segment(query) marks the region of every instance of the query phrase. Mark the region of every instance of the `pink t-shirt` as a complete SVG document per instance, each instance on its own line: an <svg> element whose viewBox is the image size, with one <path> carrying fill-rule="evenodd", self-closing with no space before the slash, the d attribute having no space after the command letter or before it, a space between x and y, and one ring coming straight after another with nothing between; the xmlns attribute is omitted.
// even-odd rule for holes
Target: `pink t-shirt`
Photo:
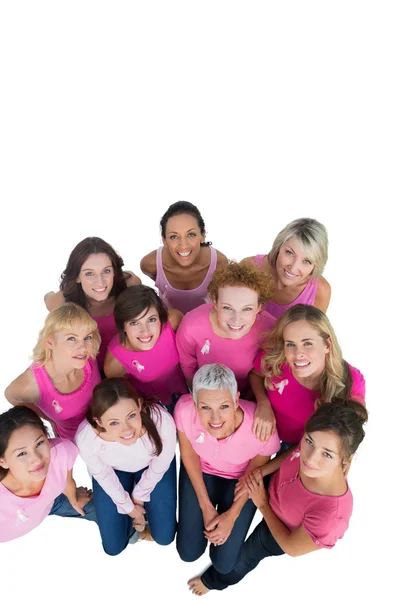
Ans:
<svg viewBox="0 0 400 600"><path fill-rule="evenodd" d="M132 494L135 499L146 502L150 500L150 496L152 491L168 469L175 455L176 443L176 429L173 419L165 409L158 407L160 411L154 410L153 419L162 441L162 453L158 456L154 456L155 448L150 440L147 432L131 446L126 446L117 442L110 442L102 439L86 420L82 422L78 429L75 440L81 455L87 466L89 471L116 505L119 513L124 514L130 513L134 508L131 496L124 489L113 469L134 473L147 467Z"/></svg>
<svg viewBox="0 0 400 600"><path fill-rule="evenodd" d="M67 394L63 394L57 391L44 366L37 367L34 363L30 367L38 385L40 394L39 398L38 407L51 421L55 423L57 434L61 437L73 440L78 427L86 415L87 408L91 400L94 387L101 381L99 370L97 364L93 359L89 358L83 369L84 373L84 380L80 387L74 392Z"/></svg>
<svg viewBox="0 0 400 600"><path fill-rule="evenodd" d="M274 412L276 419L277 427L281 440L290 443L296 444L301 440L306 422L315 410L315 403L319 396L319 392L308 389L301 385L294 376L288 364L284 363L282 366L282 376L273 379L274 389L267 390L267 394ZM348 364L353 381L351 394L354 399L364 402L365 394L365 381L363 376L360 371ZM260 352L257 356L254 362L254 369L261 374L261 360L264 352Z"/></svg>
<svg viewBox="0 0 400 600"><path fill-rule="evenodd" d="M279 437L276 432L272 435L266 443L259 441L252 432L256 403L240 399L239 404L244 413L242 423L234 433L225 439L218 440L208 433L201 423L191 394L186 394L179 399L175 407L174 416L177 429L185 434L195 451L199 456L203 472L229 479L238 479L244 474L251 459L258 455L270 456L278 451L280 447Z"/></svg>
<svg viewBox="0 0 400 600"><path fill-rule="evenodd" d="M98 355L97 356L97 363L100 369L102 370L104 366L104 361L107 349L108 346L112 338L116 335L117 331L114 315L112 312L108 315L100 317L91 317L96 321L101 338L101 343Z"/></svg>
<svg viewBox="0 0 400 600"><path fill-rule="evenodd" d="M179 356L176 346L175 333L169 321L162 329L160 336L152 349L145 351L132 351L125 348L120 344L116 335L110 343L108 349L113 356L117 359L126 370L137 392L144 397L152 397L166 405L170 405L173 401L173 395L178 396L188 392L184 377L179 364Z"/></svg>
<svg viewBox="0 0 400 600"><path fill-rule="evenodd" d="M254 360L259 349L263 334L274 327L276 320L266 312L259 313L252 328L246 335L239 339L222 338L214 333L210 320L210 314L214 306L210 304L205 304L189 312L183 319L178 329L176 339L182 370L186 378L192 378L197 370L203 365L218 363L224 364L234 372L238 385L239 392L244 395L248 389L248 373L252 370Z"/></svg>
<svg viewBox="0 0 400 600"><path fill-rule="evenodd" d="M72 469L78 453L76 446L69 440L58 438L49 440L50 444L50 466L42 489L39 495L31 497L20 497L12 493L0 482L0 542L5 542L22 536L37 527L51 511L54 501L65 490L68 471Z"/></svg>
<svg viewBox="0 0 400 600"><path fill-rule="evenodd" d="M269 503L273 512L286 526L291 531L302 526L316 545L325 548L332 548L338 539L342 538L348 527L353 507L353 498L349 487L343 496L329 496L316 494L307 490L301 481L299 473L300 463L300 452L297 447L282 463L279 470L272 475L269 486Z"/></svg>
<svg viewBox="0 0 400 600"><path fill-rule="evenodd" d="M172 287L166 277L162 264L162 255L163 247L158 248L156 258L156 265L157 271L155 285L158 288L160 297L168 308L174 308L185 314L200 305L210 301L208 298L208 286L211 280L217 264L217 251L209 245L210 253L210 264L206 275L203 281L197 288L189 290L179 289Z"/></svg>

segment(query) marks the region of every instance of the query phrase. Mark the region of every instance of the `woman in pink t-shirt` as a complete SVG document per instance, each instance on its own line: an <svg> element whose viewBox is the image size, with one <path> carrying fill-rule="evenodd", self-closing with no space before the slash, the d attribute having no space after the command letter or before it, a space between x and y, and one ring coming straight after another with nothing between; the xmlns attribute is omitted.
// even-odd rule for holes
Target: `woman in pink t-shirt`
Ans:
<svg viewBox="0 0 400 600"><path fill-rule="evenodd" d="M219 572L229 572L235 564L255 512L254 504L244 495L234 501L234 490L239 478L256 468L266 464L269 459L279 448L279 440L276 434L270 437L267 443L260 442L251 432L255 407L255 403L240 399L234 374L230 368L220 364L209 364L201 367L193 378L193 394L181 397L176 405L174 414L178 435L182 460L179 483L179 512L177 542L177 549L182 560L190 562L197 560L205 551L210 541L210 557Z"/></svg>
<svg viewBox="0 0 400 600"><path fill-rule="evenodd" d="M44 299L47 309L51 310L65 302L73 302L86 309L97 323L101 339L101 344L97 360L100 369L102 370L106 351L109 342L116 333L113 311L116 299L121 291L132 285L141 284L140 279L131 272L122 270L124 263L122 259L108 243L97 237L88 237L81 241L72 251L64 271L61 276L60 291L47 293Z"/></svg>
<svg viewBox="0 0 400 600"><path fill-rule="evenodd" d="M316 405L329 401L335 396L358 400L364 403L365 393L365 381L363 375L356 369L343 360L342 353L332 326L324 312L313 306L298 304L285 312L269 335L264 351L259 353L249 377L251 386L257 401L257 408L253 432L261 439L267 439L269 434L277 428L281 440L289 445L298 443L301 438L305 423L314 411Z"/></svg>
<svg viewBox="0 0 400 600"><path fill-rule="evenodd" d="M209 286L209 295L213 303L201 306L185 315L177 333L177 344L182 370L190 387L195 371L204 364L221 363L233 370L241 394L245 395L249 389L248 375L265 333L275 325L275 318L262 310L262 306L272 295L272 280L260 271L248 265L241 265L231 262L224 267L217 269Z"/></svg>
<svg viewBox="0 0 400 600"><path fill-rule="evenodd" d="M78 426L84 418L94 388L101 380L96 360L100 339L96 323L84 309L74 303L65 303L49 313L46 319L33 352L34 363L10 384L4 393L7 399L12 405L27 404L41 416L51 422L57 435L73 440Z"/></svg>
<svg viewBox="0 0 400 600"><path fill-rule="evenodd" d="M28 407L17 406L0 415L0 542L6 542L22 536L35 528L49 515L83 518L90 520L96 520L91 491L84 488L76 488L75 482L72 476L72 468L78 453L76 446L70 440L56 439L49 439L46 428L38 415Z"/></svg>
<svg viewBox="0 0 400 600"><path fill-rule="evenodd" d="M274 297L266 304L265 309L278 319L289 307L299 303L314 305L324 311L328 308L331 292L329 283L321 276L326 264L328 255L328 239L327 232L324 226L316 220L308 218L302 218L289 223L278 235L274 241L271 251L266 255L257 255L243 260L252 264L274 277L275 287Z"/></svg>
<svg viewBox="0 0 400 600"><path fill-rule="evenodd" d="M141 397L159 401L172 413L173 409L178 398L188 391L179 363L179 355L176 347L175 332L182 318L182 314L174 309L167 310L154 290L147 286L139 285L128 288L121 293L116 303L114 314L118 333L109 344L104 366L106 377L120 377L127 376Z"/></svg>
<svg viewBox="0 0 400 600"><path fill-rule="evenodd" d="M175 459L176 431L173 419L166 410L156 404L139 399L129 382L122 378L104 379L95 389L87 415L87 420L83 421L78 429L75 441L93 479L93 497L104 550L108 555L118 555L130 543L137 541L140 531L145 539L154 539L158 544L167 545L173 541L176 528L176 464ZM149 528L145 529L144 513L146 513Z"/></svg>
<svg viewBox="0 0 400 600"><path fill-rule="evenodd" d="M263 515L263 519L242 546L238 560L230 572L218 570L214 565L207 569L201 577L195 577L188 582L191 591L197 595L202 595L212 589L222 590L237 583L256 567L263 558L285 554L296 557L324 548L332 549L338 539L342 538L348 527L353 507L353 499L346 478L348 466L364 436L363 425L367 419L367 411L359 402L334 398L331 402L320 407L309 420L305 428L300 447L289 449L259 470L243 478L238 484L235 497L238 501L242 494L250 498ZM262 478L273 473L269 483Z"/></svg>
<svg viewBox="0 0 400 600"><path fill-rule="evenodd" d="M163 216L160 223L163 246L147 255L141 261L141 270L154 281L159 291L160 296L168 308L175 308L184 314L202 304L208 302L207 293L207 288L216 267L227 263L226 257L211 246L211 242L205 242L206 233L204 220L196 206L187 201L180 201L171 205Z"/></svg>

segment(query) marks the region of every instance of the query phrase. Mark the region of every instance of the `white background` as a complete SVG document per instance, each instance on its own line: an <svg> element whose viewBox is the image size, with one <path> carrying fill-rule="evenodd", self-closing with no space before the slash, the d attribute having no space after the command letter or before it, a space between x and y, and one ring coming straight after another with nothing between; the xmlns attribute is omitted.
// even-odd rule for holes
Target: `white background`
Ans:
<svg viewBox="0 0 400 600"><path fill-rule="evenodd" d="M355 505L349 530L332 552L324 550L295 560L288 557L266 560L240 584L223 594L228 598L256 597L349 598L375 593L392 599L394 575L393 555L398 549L398 505L394 491L398 470L393 463L399 402L394 361L398 361L398 254L396 250L399 153L399 23L395 2L201 2L3 2L0 9L1 102L2 328L1 390L29 365L29 357L46 314L42 295L56 286L73 246L89 234L105 238L123 257L127 268L139 273L139 260L160 243L158 221L170 204L182 198L197 204L204 216L210 241L231 259L268 251L277 232L296 217L311 216L327 225L330 240L329 259L325 274L333 287L329 314L347 360L365 374L370 415L366 439L349 474ZM51 517L28 536L0 546L1 591L9 590L13 598L40 598L50 594L63 598L159 597L189 598L185 581L208 565L207 554L194 564L181 563L173 544L166 549L146 542L130 547L115 559L104 555L97 529L93 524ZM88 485L88 475L80 458L75 471L78 483ZM0 398L0 411L9 408L4 398Z"/></svg>

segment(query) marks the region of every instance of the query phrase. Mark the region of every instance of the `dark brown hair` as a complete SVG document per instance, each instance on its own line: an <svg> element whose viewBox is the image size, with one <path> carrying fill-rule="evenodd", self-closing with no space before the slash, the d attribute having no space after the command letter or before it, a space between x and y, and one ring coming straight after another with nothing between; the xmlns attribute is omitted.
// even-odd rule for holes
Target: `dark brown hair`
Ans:
<svg viewBox="0 0 400 600"><path fill-rule="evenodd" d="M199 228L202 235L205 235L205 223L203 218L200 212L196 206L189 202L185 201L178 201L171 205L160 220L161 233L163 238L167 237L166 236L166 227L168 220L172 217L184 214L190 215L196 219ZM203 242L199 245L204 246L208 246L212 245L212 242Z"/></svg>
<svg viewBox="0 0 400 600"><path fill-rule="evenodd" d="M3 458L8 446L12 434L17 430L25 426L31 426L41 430L46 437L48 437L48 432L46 427L41 419L33 410L26 406L15 406L4 413L0 415L0 458ZM8 470L0 466L0 482L7 475Z"/></svg>
<svg viewBox="0 0 400 600"><path fill-rule="evenodd" d="M368 413L364 405L356 401L334 397L331 401L320 406L308 421L305 427L305 433L311 433L321 431L332 431L338 436L341 442L342 456L343 460L348 460L355 452L363 440L365 435L363 428L364 423L366 423L368 418Z"/></svg>
<svg viewBox="0 0 400 600"><path fill-rule="evenodd" d="M96 237L88 237L81 241L72 251L68 260L67 266L61 276L61 280L60 289L63 293L65 300L73 302L87 309L87 299L81 284L76 282L83 264L91 254L106 254L110 259L114 273L114 279L112 288L109 296L117 296L127 287L122 268L124 264L123 260L109 244L100 238Z"/></svg>
<svg viewBox="0 0 400 600"><path fill-rule="evenodd" d="M161 324L164 325L168 322L168 312L159 297L153 289L144 285L136 285L127 288L119 296L116 302L114 310L114 316L119 336L119 340L121 344L125 341L126 335L124 329L124 324L128 321L133 321L146 310L146 314L154 306L158 313Z"/></svg>
<svg viewBox="0 0 400 600"><path fill-rule="evenodd" d="M116 405L121 398L128 398L134 400L138 406L141 404L140 413L143 425L147 432L151 441L155 447L155 456L159 456L162 451L162 441L153 419L157 416L160 421L161 415L159 406L154 402L140 399L131 385L126 379L120 378L110 378L102 381L94 388L91 402L87 410L86 418L95 430L102 431L102 429L97 422L107 410Z"/></svg>

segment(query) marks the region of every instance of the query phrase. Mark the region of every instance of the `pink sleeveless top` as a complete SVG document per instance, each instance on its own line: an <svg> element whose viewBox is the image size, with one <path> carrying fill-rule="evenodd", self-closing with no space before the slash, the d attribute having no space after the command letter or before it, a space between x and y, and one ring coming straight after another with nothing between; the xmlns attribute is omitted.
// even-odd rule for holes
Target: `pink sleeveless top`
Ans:
<svg viewBox="0 0 400 600"><path fill-rule="evenodd" d="M217 264L217 254L215 249L210 246L210 265L207 273L202 283L198 288L190 290L182 290L172 287L166 278L162 264L162 253L163 247L160 247L157 251L156 264L157 272L155 284L159 291L160 296L168 308L174 308L179 310L184 314L203 304L208 303L207 290L209 284L211 280Z"/></svg>
<svg viewBox="0 0 400 600"><path fill-rule="evenodd" d="M152 397L165 405L169 405L182 394L187 394L186 383L179 364L179 355L176 347L175 334L169 322L162 329L161 333L154 347L146 351L132 351L125 348L119 342L118 335L113 338L108 347L110 352L125 368L133 385L139 394L145 397Z"/></svg>
<svg viewBox="0 0 400 600"><path fill-rule="evenodd" d="M84 379L82 385L74 392L67 394L60 393L55 387L44 366L37 367L33 363L30 367L38 385L40 394L39 398L38 407L51 421L55 423L57 433L60 437L69 439L73 441L77 429L80 423L85 419L87 408L91 400L93 389L101 380L99 370L96 362L90 357L83 368L84 374Z"/></svg>
<svg viewBox="0 0 400 600"><path fill-rule="evenodd" d="M117 332L117 330L113 312L108 315L100 317L91 317L96 321L101 338L101 343L98 355L97 356L97 361L99 369L103 370L105 357L108 345Z"/></svg>
<svg viewBox="0 0 400 600"><path fill-rule="evenodd" d="M318 278L311 278L304 289L295 300L288 304L283 305L270 301L265 306L265 310L278 319L279 319L282 314L291 307L298 304L302 304L313 305L314 303L318 285ZM259 268L261 268L263 260L267 255L263 255L259 254L254 257L254 264Z"/></svg>

